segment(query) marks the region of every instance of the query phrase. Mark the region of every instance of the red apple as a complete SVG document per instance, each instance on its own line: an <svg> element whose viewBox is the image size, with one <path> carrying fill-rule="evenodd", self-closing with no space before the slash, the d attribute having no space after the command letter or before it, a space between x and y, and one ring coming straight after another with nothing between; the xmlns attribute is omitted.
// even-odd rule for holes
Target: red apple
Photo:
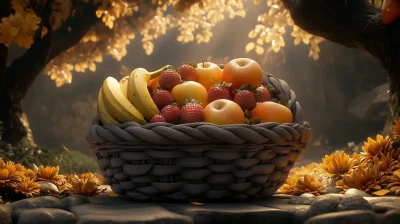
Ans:
<svg viewBox="0 0 400 224"><path fill-rule="evenodd" d="M221 80L222 73L222 69L216 64L211 62L202 62L197 64L197 68L196 68L198 75L198 77L197 82L203 85L207 90L213 85L217 82Z"/></svg>
<svg viewBox="0 0 400 224"><path fill-rule="evenodd" d="M245 120L244 113L241 107L236 103L230 100L224 99L219 99L214 101L213 101L207 105L204 109L205 122L207 122L219 125L234 124L244 124Z"/></svg>
<svg viewBox="0 0 400 224"><path fill-rule="evenodd" d="M223 70L221 80L227 82L232 83L232 85L229 89L232 91L239 88L243 85L247 85L249 84L253 87L262 85L262 78L263 74L261 66L254 60L247 58L238 58L230 61L226 64Z"/></svg>

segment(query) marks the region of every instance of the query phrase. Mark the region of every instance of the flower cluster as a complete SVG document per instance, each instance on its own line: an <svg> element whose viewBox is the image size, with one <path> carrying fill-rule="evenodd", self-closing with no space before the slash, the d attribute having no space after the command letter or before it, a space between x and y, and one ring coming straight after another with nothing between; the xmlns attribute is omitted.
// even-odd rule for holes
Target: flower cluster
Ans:
<svg viewBox="0 0 400 224"><path fill-rule="evenodd" d="M392 135L384 137L378 134L375 139L368 138L362 147L362 152L350 155L342 151L338 151L324 157L321 164L312 163L306 166L292 169L286 182L278 191L286 194L299 195L303 193L310 193L317 195L327 192L328 187L336 188L339 192L343 193L352 188L358 189L373 195L380 196L391 194L395 194L400 195L400 149L394 148L393 140L398 138L400 127L400 119L395 121L392 127Z"/></svg>
<svg viewBox="0 0 400 224"><path fill-rule="evenodd" d="M46 194L49 195L59 196L64 195L73 195L78 194L88 196L93 196L102 193L106 189L100 189L99 186L105 181L98 175L89 173L78 175L63 175L59 174L59 167L44 166L36 167L34 170L28 169L21 165L8 161L6 162L0 159L0 198L4 202L8 202L17 200ZM53 186L54 189L50 189L49 186Z"/></svg>

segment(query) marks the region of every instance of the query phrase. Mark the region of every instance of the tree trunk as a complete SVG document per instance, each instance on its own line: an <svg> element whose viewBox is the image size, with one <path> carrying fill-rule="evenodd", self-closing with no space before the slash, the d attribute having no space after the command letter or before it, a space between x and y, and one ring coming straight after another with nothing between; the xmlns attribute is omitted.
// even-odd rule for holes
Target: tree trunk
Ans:
<svg viewBox="0 0 400 224"><path fill-rule="evenodd" d="M37 38L31 48L22 56L12 62L12 64L5 69L1 67L2 59L2 49L0 44L0 106L0 120L3 124L3 133L1 139L12 144L18 143L22 140L25 139L34 144L27 117L23 111L23 100L27 91L37 77L48 63L63 52L77 44L84 36L100 19L96 15L96 11L103 2L91 1L88 3L76 4L71 16L62 24L62 26L53 32L49 23L49 17L51 13L51 4L52 0L48 0L42 16L43 25L48 28L48 33L42 38ZM143 6L149 8L139 12L136 16L148 19L152 18L151 14L155 12L156 7L158 6L147 1L143 1ZM3 49L3 52L6 58L7 53L7 49ZM134 24L132 29L136 29L136 25L142 24ZM147 21L142 19L142 23ZM0 10L2 9L0 3Z"/></svg>
<svg viewBox="0 0 400 224"><path fill-rule="evenodd" d="M77 44L95 23L99 21L95 13L100 4L84 4L77 10L73 16L66 20L60 28L53 32L49 23L49 17L51 13L51 1L48 1L42 15L43 25L47 27L48 33L42 38L37 38L32 46L28 49L26 53L19 58L15 60L6 68L1 67L2 62L6 63L7 49L0 46L0 116L0 120L3 124L3 127L1 139L6 142L13 144L19 143L23 140L30 145L35 145L33 141L32 133L29 127L29 123L26 115L23 111L23 102L26 92L43 69L52 59L71 47Z"/></svg>
<svg viewBox="0 0 400 224"><path fill-rule="evenodd" d="M387 124L391 124L400 114L400 19L389 25L382 25L382 11L376 8L366 0L327 0L321 1L299 0L281 0L289 11L296 25L310 33L316 35L323 37L331 41L345 46L364 50L380 60L388 75L390 86L389 101L390 115ZM384 132L390 132L386 126Z"/></svg>
<svg viewBox="0 0 400 224"><path fill-rule="evenodd" d="M36 145L33 140L32 132L31 132L27 118L23 110L23 106L22 93L20 89L16 89L12 92L11 96L4 92L0 93L1 97L0 101L2 106L0 108L0 120L3 124L2 140L14 144L23 142L25 146L34 146Z"/></svg>

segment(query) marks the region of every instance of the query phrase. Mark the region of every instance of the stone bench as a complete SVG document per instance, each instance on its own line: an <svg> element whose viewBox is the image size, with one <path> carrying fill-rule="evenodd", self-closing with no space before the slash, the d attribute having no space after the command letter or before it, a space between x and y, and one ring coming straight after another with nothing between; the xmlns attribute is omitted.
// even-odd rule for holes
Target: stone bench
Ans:
<svg viewBox="0 0 400 224"><path fill-rule="evenodd" d="M400 223L400 197L389 196L381 197L372 197L354 189L343 194L329 194L317 197L310 194L306 194L299 196L275 195L267 200L263 200L229 203L154 203L136 202L124 197L103 195L88 197L77 195L61 199L51 196L45 196L21 200L13 203L0 205L0 224L76 224L125 224L146 223L181 224L226 223L233 224L237 223L244 224L260 223L265 224L292 224L296 223L317 224L335 223L368 224L391 224Z"/></svg>

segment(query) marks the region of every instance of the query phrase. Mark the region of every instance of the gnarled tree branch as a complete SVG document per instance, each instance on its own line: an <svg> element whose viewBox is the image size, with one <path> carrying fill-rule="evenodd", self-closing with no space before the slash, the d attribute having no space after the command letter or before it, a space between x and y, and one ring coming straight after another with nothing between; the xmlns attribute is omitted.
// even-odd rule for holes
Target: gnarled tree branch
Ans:
<svg viewBox="0 0 400 224"><path fill-rule="evenodd" d="M92 4L88 3L79 8L74 15L72 15L64 22L60 28L53 32L49 31L47 35L41 39L36 40L30 49L21 57L13 61L13 63L7 68L6 73L8 81L11 85L9 88L13 88L17 86L22 89L25 94L30 85L33 83L37 76L44 68L48 62L60 54L64 51L77 44L94 24L98 21L98 19L95 13L99 5L97 4Z"/></svg>
<svg viewBox="0 0 400 224"><path fill-rule="evenodd" d="M313 1L307 0L282 0L283 3L290 12L292 18L297 25L308 32L325 38L329 40L349 47L362 49L370 53L381 61L382 65L387 71L389 76L391 92L389 102L391 105L392 115L400 115L400 109L399 101L400 97L400 19L389 25L382 25L382 14L381 10L377 9L366 0L317 0Z"/></svg>
<svg viewBox="0 0 400 224"><path fill-rule="evenodd" d="M19 58L13 61L11 65L7 67L4 73L4 88L0 93L0 103L3 107L0 107L0 120L4 122L4 127L3 140L12 143L17 143L23 138L28 136L29 128L23 112L23 99L28 89L49 61L67 49L77 44L86 33L98 20L95 13L99 5L91 3L84 4L76 9L76 13L68 18L59 29L53 31L49 20L52 10L51 4L53 1L49 0L40 14L43 22L41 25L47 27L48 31L46 35L41 39L39 35L35 35L35 41L29 49ZM72 32L67 32L70 26Z"/></svg>

